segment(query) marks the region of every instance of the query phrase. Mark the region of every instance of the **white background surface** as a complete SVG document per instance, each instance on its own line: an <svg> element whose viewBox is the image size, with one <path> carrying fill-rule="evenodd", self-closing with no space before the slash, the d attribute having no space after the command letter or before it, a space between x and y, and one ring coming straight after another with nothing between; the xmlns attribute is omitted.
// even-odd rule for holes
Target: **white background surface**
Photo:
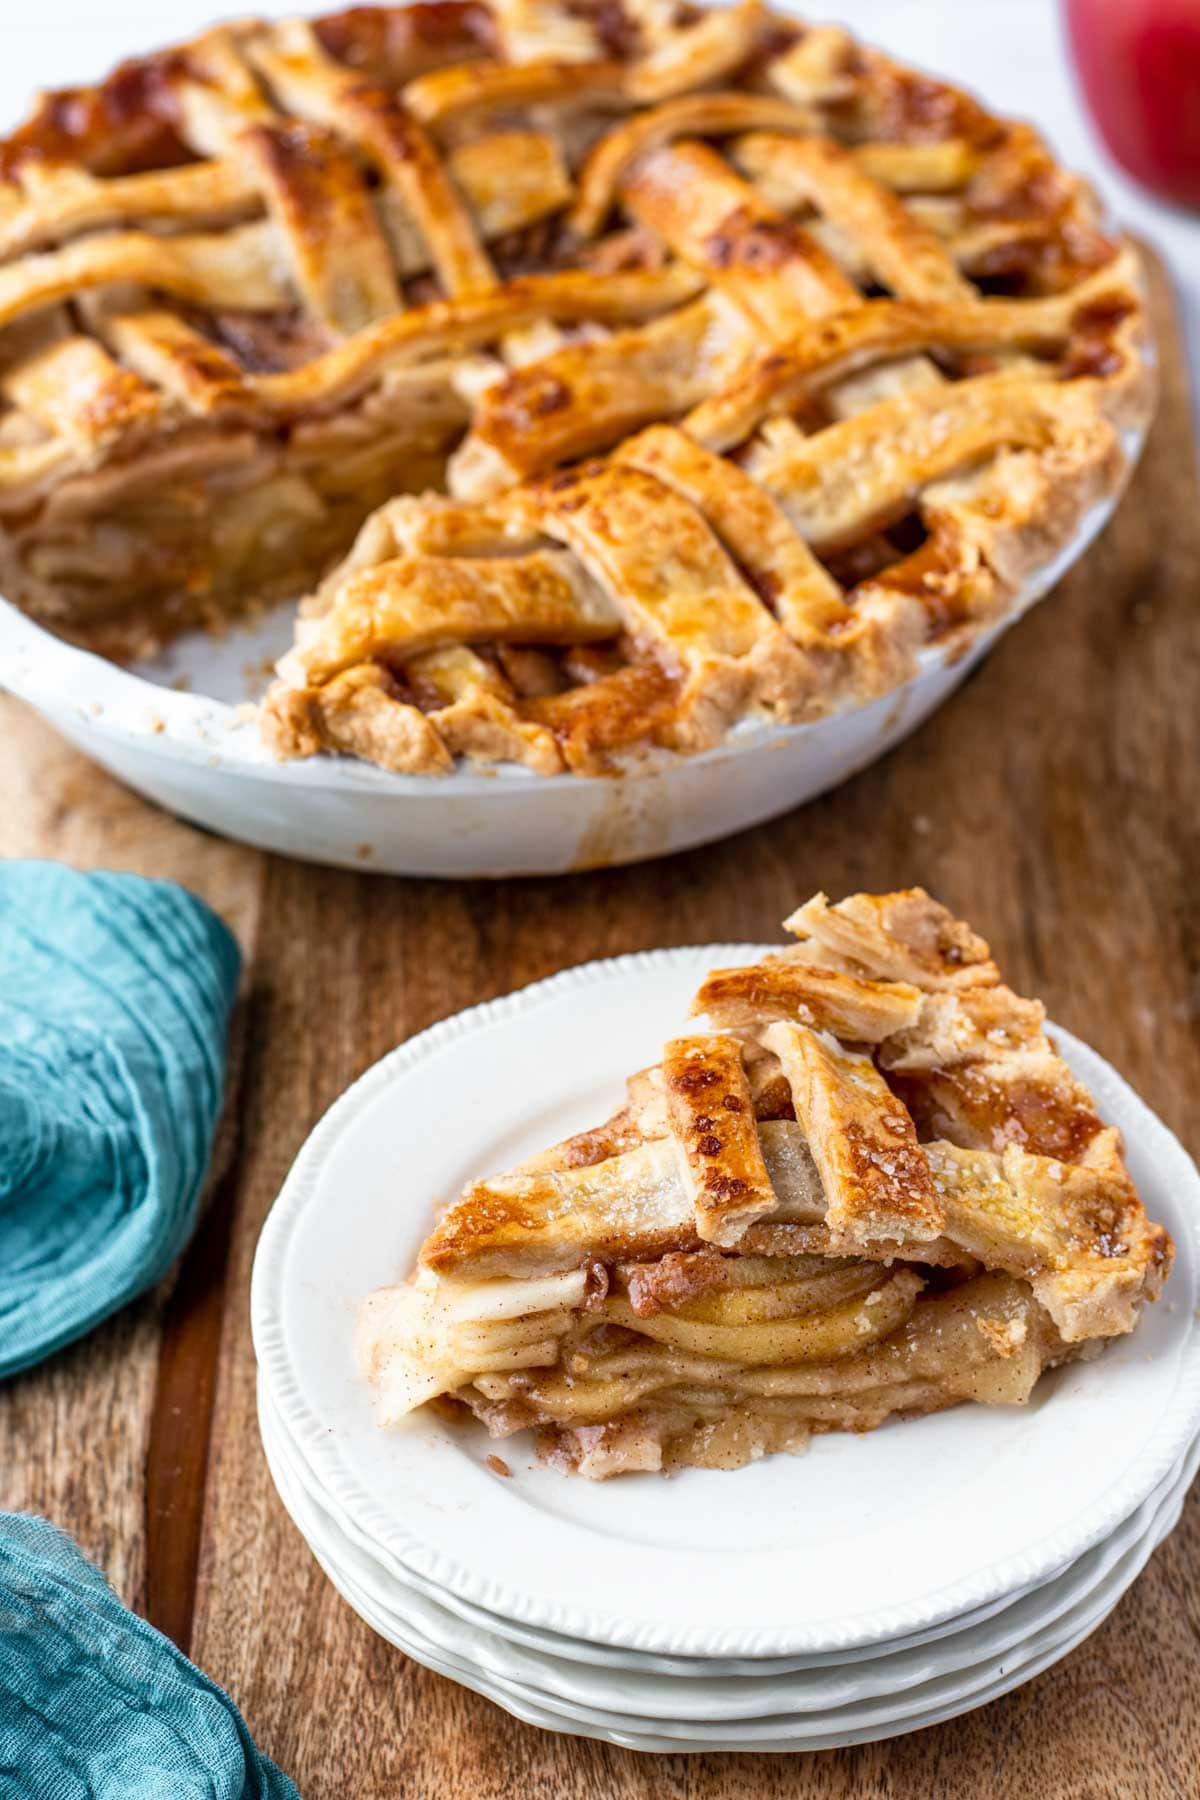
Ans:
<svg viewBox="0 0 1200 1800"><path fill-rule="evenodd" d="M1194 393L1200 388L1200 217L1167 208L1140 192L1111 163L1090 124L1074 86L1055 0L829 0L793 8L814 19L834 18L905 59L975 87L998 113L1030 118L1044 131L1065 163L1092 176L1125 224L1158 243L1176 272L1189 343ZM0 59L0 130L21 118L34 88L94 80L121 57L171 42L226 13L274 14L336 10L336 0L208 0L130 0L110 7L101 0L2 0L3 47Z"/></svg>

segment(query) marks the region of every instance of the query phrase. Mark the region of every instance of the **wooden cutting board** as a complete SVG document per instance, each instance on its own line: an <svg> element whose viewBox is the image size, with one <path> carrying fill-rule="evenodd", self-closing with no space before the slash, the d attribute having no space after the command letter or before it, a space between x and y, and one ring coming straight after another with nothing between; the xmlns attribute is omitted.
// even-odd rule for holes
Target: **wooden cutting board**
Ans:
<svg viewBox="0 0 1200 1800"><path fill-rule="evenodd" d="M499 885L411 882L309 867L221 841L162 814L86 762L15 701L0 700L7 775L0 852L172 876L206 897L236 929L248 960L224 1158L203 1225L175 1280L48 1364L0 1390L0 1507L38 1510L75 1534L132 1606L145 1613L235 1696L261 1745L292 1774L305 1798L461 1800L762 1799L796 1792L858 1800L882 1796L1159 1797L1194 1794L1200 1753L1200 1498L1105 1625L1067 1660L1009 1697L953 1723L870 1747L803 1757L650 1757L538 1732L406 1659L367 1630L326 1582L275 1499L258 1443L247 1287L257 1233L302 1140L343 1087L402 1038L448 1013L588 958L687 941L776 939L782 916L803 896L924 884L986 933L1011 980L1119 1067L1195 1152L1200 1146L1200 835L1200 504L1185 367L1165 276L1152 270L1163 375L1160 413L1142 464L1112 525L1056 593L1017 626L958 694L905 746L830 796L720 846L627 870Z"/></svg>

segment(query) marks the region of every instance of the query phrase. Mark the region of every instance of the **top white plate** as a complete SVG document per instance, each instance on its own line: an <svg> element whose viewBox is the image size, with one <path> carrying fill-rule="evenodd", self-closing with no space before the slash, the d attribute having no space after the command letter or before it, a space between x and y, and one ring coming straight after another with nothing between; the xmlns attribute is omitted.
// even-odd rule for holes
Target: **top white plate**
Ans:
<svg viewBox="0 0 1200 1800"><path fill-rule="evenodd" d="M562 1634L669 1656L756 1657L834 1651L921 1630L1046 1578L1097 1543L1148 1497L1200 1428L1200 1338L1195 1319L1200 1254L1200 1176L1178 1142L1097 1054L1059 1030L1062 1052L1127 1138L1130 1165L1150 1211L1174 1232L1179 1257L1164 1299L1098 1360L1048 1376L1027 1409L970 1407L856 1436L820 1437L804 1458L775 1457L734 1474L701 1471L593 1485L532 1464L524 1438L502 1446L516 1479L499 1480L486 1468L487 1438L423 1415L393 1433L378 1430L350 1351L353 1313L364 1293L407 1272L439 1206L472 1177L504 1167L570 1131L601 1120L620 1099L627 1073L655 1059L707 968L762 954L750 945L654 952L585 966L438 1024L384 1058L337 1102L307 1141L264 1228L253 1273L252 1314L256 1353L274 1405L322 1483L358 1528L416 1574L494 1612Z"/></svg>

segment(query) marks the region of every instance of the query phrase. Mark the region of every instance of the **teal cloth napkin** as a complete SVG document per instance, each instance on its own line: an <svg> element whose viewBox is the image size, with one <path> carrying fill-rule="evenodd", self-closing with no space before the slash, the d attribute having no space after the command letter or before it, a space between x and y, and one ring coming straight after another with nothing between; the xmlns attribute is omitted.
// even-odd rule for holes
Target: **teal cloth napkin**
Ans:
<svg viewBox="0 0 1200 1800"><path fill-rule="evenodd" d="M0 1514L0 1800L300 1800L292 1781L258 1751L234 1703L164 1636L123 1607L100 1570L85 1559L73 1542L46 1521L28 1515Z"/></svg>
<svg viewBox="0 0 1200 1800"><path fill-rule="evenodd" d="M162 1277L191 1235L223 1096L229 1016L238 982L239 954L231 933L209 908L177 885L117 873L82 873L51 862L0 862L0 1377L29 1366L90 1329Z"/></svg>

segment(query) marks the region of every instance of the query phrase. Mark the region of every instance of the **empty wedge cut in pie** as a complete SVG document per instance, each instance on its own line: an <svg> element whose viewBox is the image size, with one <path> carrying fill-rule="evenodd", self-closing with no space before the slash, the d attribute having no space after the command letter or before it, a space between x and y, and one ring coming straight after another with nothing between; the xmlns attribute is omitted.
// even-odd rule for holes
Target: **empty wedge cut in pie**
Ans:
<svg viewBox="0 0 1200 1800"><path fill-rule="evenodd" d="M387 1426L429 1402L474 1415L497 1437L532 1429L543 1457L590 1478L695 1465L733 1469L769 1452L801 1449L813 1432L872 1429L894 1414L923 1414L965 1402L1024 1403L1044 1370L1098 1352L1104 1340L1133 1330L1143 1301L1157 1298L1174 1253L1167 1231L1148 1220L1123 1160L1122 1143L1043 1032L1044 1008L1004 987L985 943L922 890L828 902L819 894L786 921L798 942L753 966L712 971L693 1002L707 1026L670 1040L658 1065L635 1075L615 1116L507 1173L474 1183L447 1209L421 1250L413 1278L365 1300L357 1327L358 1354Z"/></svg>
<svg viewBox="0 0 1200 1800"><path fill-rule="evenodd" d="M44 623L88 646L127 656L281 595L311 595L262 717L268 741L285 758L338 750L405 773L446 773L463 757L553 772L599 773L648 746L683 754L715 744L742 718L800 723L884 693L911 674L926 647L961 648L1019 598L1122 479L1151 398L1137 260L1032 130L826 26L809 26L751 0L709 9L657 0L444 0L270 23L243 20L125 65L101 85L50 95L0 148L0 589Z"/></svg>

